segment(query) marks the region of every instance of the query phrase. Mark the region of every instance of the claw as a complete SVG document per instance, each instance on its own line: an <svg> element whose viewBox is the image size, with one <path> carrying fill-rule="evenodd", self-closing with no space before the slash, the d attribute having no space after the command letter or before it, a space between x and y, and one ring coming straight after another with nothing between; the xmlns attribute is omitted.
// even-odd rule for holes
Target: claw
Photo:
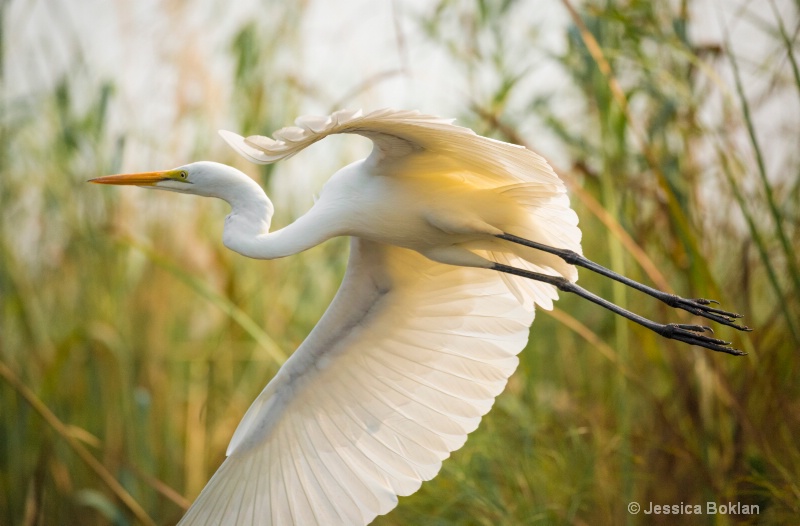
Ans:
<svg viewBox="0 0 800 526"><path fill-rule="evenodd" d="M696 302L702 305L717 304L719 305L721 303L718 301L713 299L697 298L692 300L690 300Z"/></svg>
<svg viewBox="0 0 800 526"><path fill-rule="evenodd" d="M727 341L703 335L702 332L711 329L705 326L680 324L668 324L662 326L657 332L665 337L693 345L697 345L717 352L722 352L734 355L742 355L747 354L739 350L728 347L732 342Z"/></svg>
<svg viewBox="0 0 800 526"><path fill-rule="evenodd" d="M719 303L714 300L710 300L702 298L694 299L688 299L676 297L669 304L674 307L682 309L694 314L740 330L747 330L736 324L737 319L742 318L743 315L707 306L711 303Z"/></svg>

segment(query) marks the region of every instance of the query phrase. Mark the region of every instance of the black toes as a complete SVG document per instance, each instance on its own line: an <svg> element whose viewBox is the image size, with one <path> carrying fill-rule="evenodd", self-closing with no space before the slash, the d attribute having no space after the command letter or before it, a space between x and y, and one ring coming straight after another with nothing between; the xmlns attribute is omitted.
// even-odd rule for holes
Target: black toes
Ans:
<svg viewBox="0 0 800 526"><path fill-rule="evenodd" d="M745 326L737 325L737 320L743 317L743 315L707 306L711 304L718 304L717 300L703 299L705 298L688 299L677 297L671 303L672 306L685 310L693 314L742 331L750 331L751 329Z"/></svg>
<svg viewBox="0 0 800 526"><path fill-rule="evenodd" d="M730 342L707 336L703 332L713 332L709 327L697 325L675 324L662 325L662 330L658 331L662 336L684 342L693 345L697 345L717 352L721 352L733 355L746 355L747 353L737 349L729 347Z"/></svg>

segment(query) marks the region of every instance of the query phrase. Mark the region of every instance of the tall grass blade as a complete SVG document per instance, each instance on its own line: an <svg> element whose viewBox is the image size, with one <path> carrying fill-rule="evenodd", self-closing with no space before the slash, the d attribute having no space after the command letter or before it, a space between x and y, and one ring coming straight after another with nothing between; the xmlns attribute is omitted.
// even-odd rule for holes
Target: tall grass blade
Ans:
<svg viewBox="0 0 800 526"><path fill-rule="evenodd" d="M97 460L70 432L69 428L61 422L58 418L18 377L4 362L0 360L0 375L28 404L58 435L116 496L144 526L155 526L155 523L136 500L132 497L102 463Z"/></svg>
<svg viewBox="0 0 800 526"><path fill-rule="evenodd" d="M784 23L783 18L779 12L775 3L775 0L769 0L781 38L786 50L787 57L791 66L795 83L798 90L798 94L800 97L800 68L795 56L793 39L789 35Z"/></svg>
<svg viewBox="0 0 800 526"><path fill-rule="evenodd" d="M790 278L793 284L796 296L800 296L800 271L794 249L785 231L783 215L776 201L772 186L768 179L764 157L757 136L750 108L750 104L745 93L737 59L730 44L730 39L727 27L723 27L725 47L727 51L727 56L731 65L736 89L741 106L748 135L756 160L761 184L773 222L774 231L782 246Z"/></svg>
<svg viewBox="0 0 800 526"><path fill-rule="evenodd" d="M782 300L784 294L764 240L740 188L731 171L727 157L718 149L719 164L727 180L747 224L748 228L759 254L761 262L765 269L776 300L779 302L781 312L786 320L786 324L796 344L800 345L800 330L797 326L798 320L792 312L790 304Z"/></svg>

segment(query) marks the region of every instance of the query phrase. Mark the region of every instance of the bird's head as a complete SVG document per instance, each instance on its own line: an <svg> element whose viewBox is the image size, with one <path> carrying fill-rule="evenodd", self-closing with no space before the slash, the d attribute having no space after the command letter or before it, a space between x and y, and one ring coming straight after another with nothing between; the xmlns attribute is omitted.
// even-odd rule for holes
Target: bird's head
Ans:
<svg viewBox="0 0 800 526"><path fill-rule="evenodd" d="M247 191L252 192L255 186L261 189L255 182L242 172L232 167L219 163L207 161L201 161L182 166L169 170L104 176L88 180L90 182L99 184L128 185L210 197L217 197L231 202Z"/></svg>

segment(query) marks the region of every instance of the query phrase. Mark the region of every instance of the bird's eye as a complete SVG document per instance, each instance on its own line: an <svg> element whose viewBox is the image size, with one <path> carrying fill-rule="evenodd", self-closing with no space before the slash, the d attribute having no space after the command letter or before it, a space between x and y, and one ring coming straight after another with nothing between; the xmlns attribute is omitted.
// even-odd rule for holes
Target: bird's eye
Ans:
<svg viewBox="0 0 800 526"><path fill-rule="evenodd" d="M188 176L187 172L185 171L181 171L179 174L182 179L186 179Z"/></svg>

